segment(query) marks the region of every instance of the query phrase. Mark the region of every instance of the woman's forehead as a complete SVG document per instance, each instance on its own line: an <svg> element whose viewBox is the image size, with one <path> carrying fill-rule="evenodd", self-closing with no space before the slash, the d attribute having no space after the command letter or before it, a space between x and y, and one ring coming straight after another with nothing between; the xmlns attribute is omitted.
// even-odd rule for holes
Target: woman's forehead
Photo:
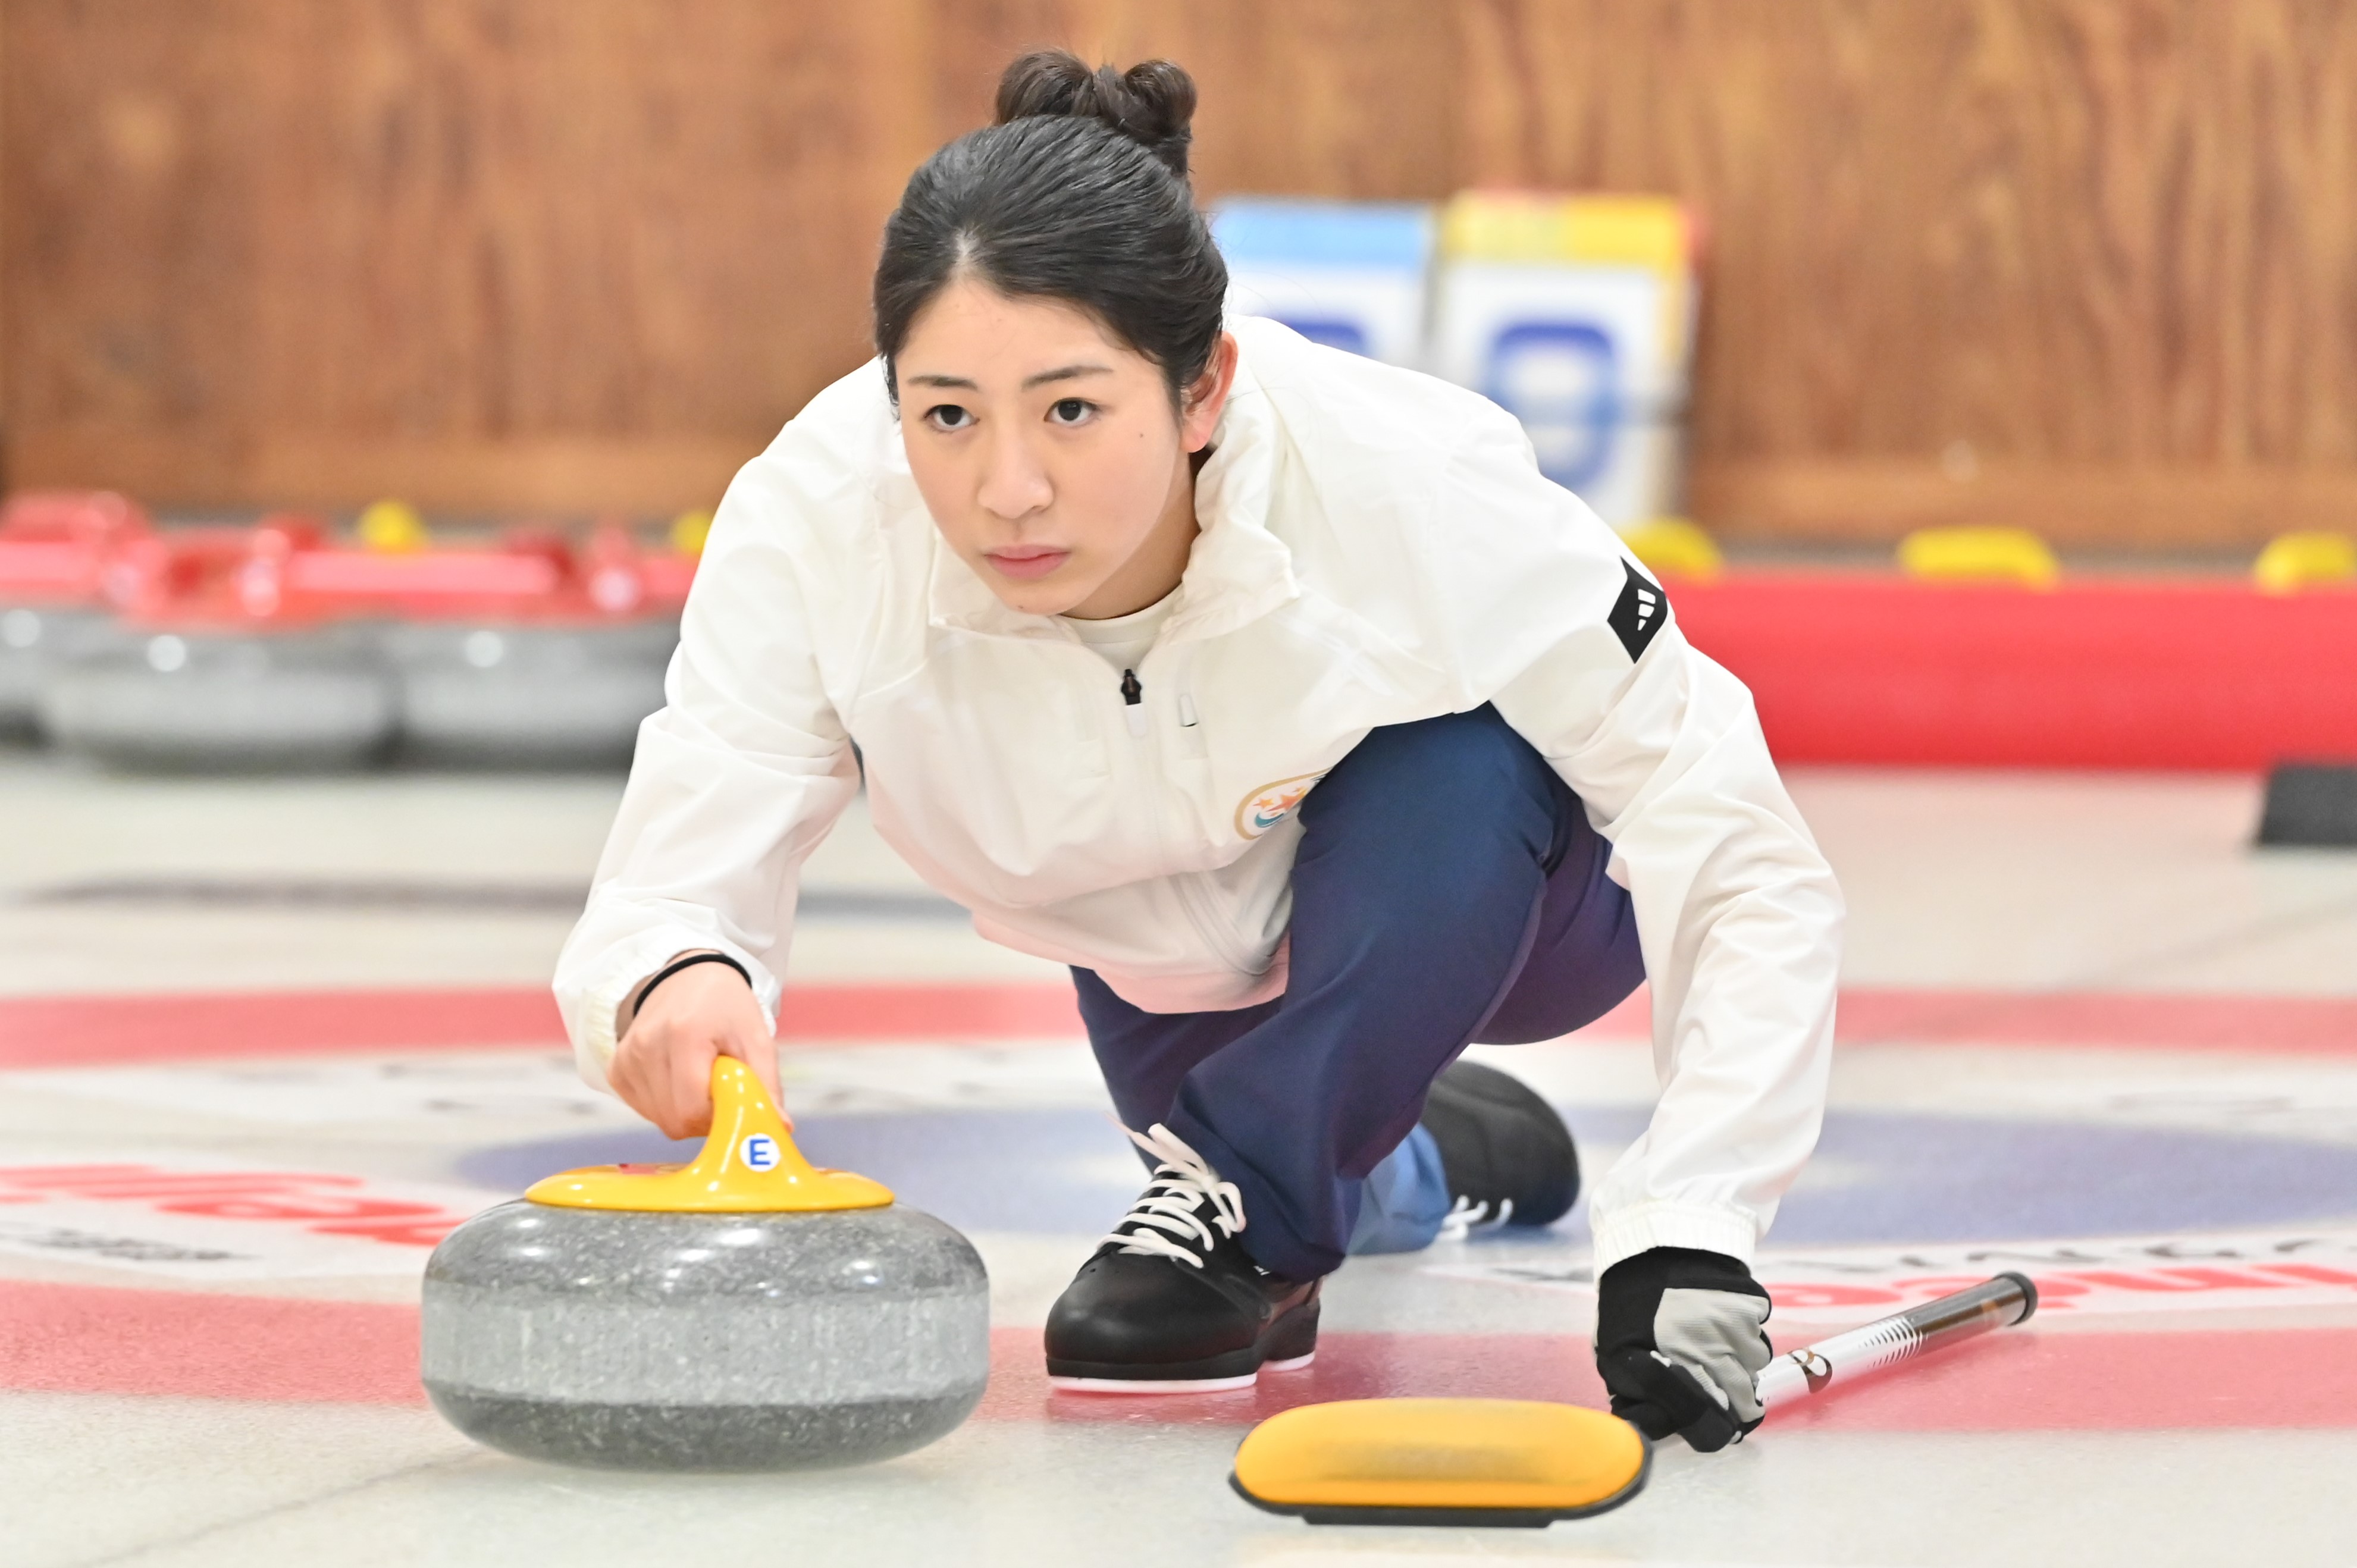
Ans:
<svg viewBox="0 0 2357 1568"><path fill-rule="evenodd" d="M1009 296L974 279L959 279L942 290L916 318L899 357L898 379L905 385L959 386L992 391L1017 390L1046 382L1159 374L1146 357L1114 338L1092 313L1069 302L1043 296Z"/></svg>

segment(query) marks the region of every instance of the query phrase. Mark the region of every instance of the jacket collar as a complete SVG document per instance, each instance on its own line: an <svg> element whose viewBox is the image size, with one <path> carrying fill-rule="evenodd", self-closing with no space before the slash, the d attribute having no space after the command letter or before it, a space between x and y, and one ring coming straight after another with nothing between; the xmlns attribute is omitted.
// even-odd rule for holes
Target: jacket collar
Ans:
<svg viewBox="0 0 2357 1568"><path fill-rule="evenodd" d="M1289 549L1268 528L1282 453L1282 433L1265 393L1247 363L1240 363L1234 386L1213 435L1213 453L1196 478L1196 509L1201 531L1195 541L1163 639L1167 642L1211 638L1236 629L1299 596ZM1069 640L1071 633L1056 618L1021 613L1006 607L935 532L929 585L929 618L935 627L996 636Z"/></svg>

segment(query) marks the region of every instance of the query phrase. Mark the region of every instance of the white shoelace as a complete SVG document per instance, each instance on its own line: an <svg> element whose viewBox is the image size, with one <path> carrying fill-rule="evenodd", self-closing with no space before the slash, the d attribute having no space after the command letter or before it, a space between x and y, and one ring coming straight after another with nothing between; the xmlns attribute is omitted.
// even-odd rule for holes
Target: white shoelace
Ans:
<svg viewBox="0 0 2357 1568"><path fill-rule="evenodd" d="M1463 1240L1474 1230L1496 1228L1510 1223L1514 1203L1510 1197L1499 1201L1494 1216L1491 1212L1491 1205L1486 1202L1476 1203L1460 1195L1456 1199L1449 1212L1444 1217L1437 1240Z"/></svg>
<svg viewBox="0 0 2357 1568"><path fill-rule="evenodd" d="M1205 1161L1164 1125L1157 1122L1146 1135L1125 1128L1125 1133L1137 1146L1158 1161L1151 1183L1117 1228L1100 1241L1118 1244L1125 1252L1164 1256L1201 1269L1205 1264L1189 1241L1207 1252L1219 1240L1199 1213L1209 1203L1211 1222L1222 1235L1232 1235L1245 1228L1241 1193L1236 1185L1220 1180Z"/></svg>

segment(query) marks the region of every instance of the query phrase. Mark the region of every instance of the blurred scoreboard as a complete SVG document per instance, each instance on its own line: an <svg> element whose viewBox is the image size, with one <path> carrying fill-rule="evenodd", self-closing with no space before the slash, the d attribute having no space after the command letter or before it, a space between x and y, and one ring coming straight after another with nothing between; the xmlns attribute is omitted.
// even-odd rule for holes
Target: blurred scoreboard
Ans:
<svg viewBox="0 0 2357 1568"><path fill-rule="evenodd" d="M1212 224L1231 272L1231 310L1278 319L1318 342L1441 376L1487 395L1521 419L1544 473L1579 494L1609 522L1623 530L1677 510L1696 300L1692 223L1677 203L1655 198L1469 191L1441 206L1244 198L1222 204Z"/></svg>
<svg viewBox="0 0 2357 1568"><path fill-rule="evenodd" d="M1232 312L1275 318L1317 342L1412 369L1426 369L1429 285L1437 225L1434 209L1425 205L1237 199L1222 205L1213 216L1214 235L1230 269Z"/></svg>

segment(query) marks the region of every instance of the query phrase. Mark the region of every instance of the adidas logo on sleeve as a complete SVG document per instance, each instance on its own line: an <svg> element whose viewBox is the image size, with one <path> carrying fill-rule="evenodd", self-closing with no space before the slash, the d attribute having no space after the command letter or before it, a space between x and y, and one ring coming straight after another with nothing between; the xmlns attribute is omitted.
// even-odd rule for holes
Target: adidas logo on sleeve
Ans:
<svg viewBox="0 0 2357 1568"><path fill-rule="evenodd" d="M1662 589L1624 560L1627 581L1607 620L1633 661L1640 659L1661 627L1670 619L1667 599Z"/></svg>

